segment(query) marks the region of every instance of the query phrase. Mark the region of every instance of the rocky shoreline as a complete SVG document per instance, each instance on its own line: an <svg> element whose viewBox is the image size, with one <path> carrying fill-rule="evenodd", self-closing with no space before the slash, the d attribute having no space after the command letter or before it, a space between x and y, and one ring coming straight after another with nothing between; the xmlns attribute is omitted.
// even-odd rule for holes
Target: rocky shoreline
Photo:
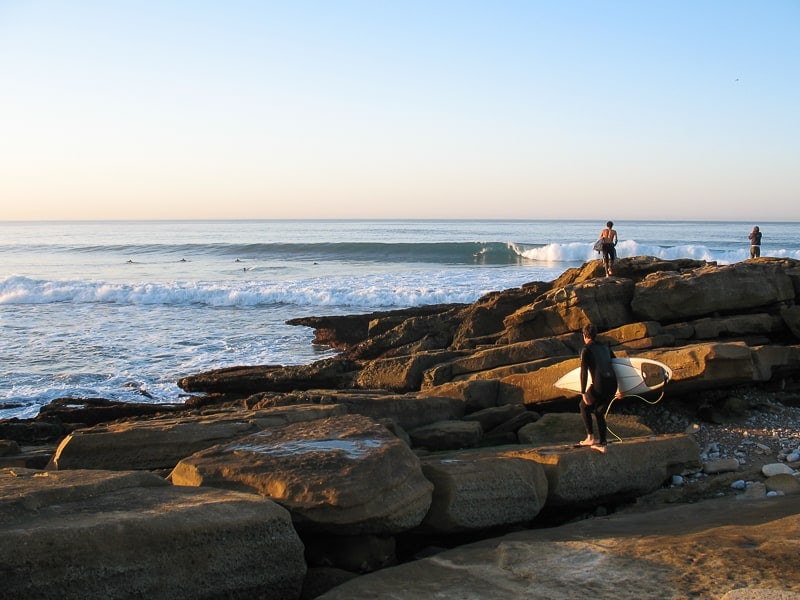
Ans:
<svg viewBox="0 0 800 600"><path fill-rule="evenodd" d="M366 315L298 319L292 324L315 328L315 342L339 348L341 355L306 366L246 366L192 375L179 382L194 397L172 405L122 404L100 399L66 399L50 404L36 419L0 421L0 500L4 543L0 564L8 592L20 598L128 596L233 598L413 598L412 584L398 590L395 572L411 572L428 594L452 592L457 597L501 597L505 588L537 598L536 580L569 583L578 555L559 576L553 562L514 558L514 569L491 573L470 593L452 582L435 585L443 561L425 555L475 542L495 549L509 543L503 535L530 536L542 545L546 533L610 519L621 526L641 512L733 501L729 525L736 526L735 511L752 502L759 526L778 518L786 544L800 527L800 302L800 262L766 257L723 267L693 260L620 259L614 277L604 277L598 260L564 273L559 279L490 294L471 305L442 305ZM608 423L619 439L603 455L572 445L583 436L575 399L552 385L559 376L577 365L580 326L591 320L618 356L654 358L673 368L664 398L626 399L615 404ZM800 596L797 572L787 563L781 579L749 571L725 589L703 589L702 597L718 598L753 587ZM659 577L674 586L637 597L695 598L699 588L680 587L680 565L663 563ZM709 532L721 543L708 545L706 560L730 550L728 536ZM630 563L655 550L641 548L642 555L616 560L621 581ZM722 508L709 508L716 528L725 526ZM619 583L593 597L623 597ZM476 591L494 582L498 595ZM539 597L560 597L543 585ZM789 504L772 515L769 503ZM684 539L667 527L658 534Z"/></svg>

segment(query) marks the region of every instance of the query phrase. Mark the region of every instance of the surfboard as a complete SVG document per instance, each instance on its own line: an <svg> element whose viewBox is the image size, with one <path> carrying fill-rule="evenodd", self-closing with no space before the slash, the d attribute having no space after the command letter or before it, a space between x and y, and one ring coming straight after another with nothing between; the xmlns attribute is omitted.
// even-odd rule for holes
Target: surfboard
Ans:
<svg viewBox="0 0 800 600"><path fill-rule="evenodd" d="M618 381L618 390L624 395L639 394L663 388L673 375L672 370L667 365L651 359L623 357L612 359L612 365ZM555 387L573 392L577 394L581 393L580 384L580 366L570 371L554 383ZM588 373L588 382L591 383L591 373Z"/></svg>

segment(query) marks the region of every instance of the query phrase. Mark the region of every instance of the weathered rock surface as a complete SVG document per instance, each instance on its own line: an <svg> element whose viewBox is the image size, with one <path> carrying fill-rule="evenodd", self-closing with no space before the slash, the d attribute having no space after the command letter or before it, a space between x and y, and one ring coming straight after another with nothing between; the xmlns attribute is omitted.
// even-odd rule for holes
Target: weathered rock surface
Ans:
<svg viewBox="0 0 800 600"><path fill-rule="evenodd" d="M203 449L278 425L321 418L346 413L346 407L334 405L301 405L256 411L238 410L219 411L198 416L173 417L117 423L78 430L64 438L58 447L49 466L55 469L97 469L120 470L140 469L147 470L172 469L181 459ZM112 447L115 452L107 452Z"/></svg>
<svg viewBox="0 0 800 600"><path fill-rule="evenodd" d="M674 474L680 473L686 469L699 467L700 448L691 436L677 435L629 439L609 445L603 454L587 447L562 449L540 448L509 450L504 456L530 459L542 465L548 480L548 506L577 506L598 504L611 500L620 501L644 495L657 489Z"/></svg>
<svg viewBox="0 0 800 600"><path fill-rule="evenodd" d="M509 598L546 598L552 600L641 598L671 600L686 598L740 598L789 599L800 595L800 580L797 576L795 544L786 542L800 537L800 507L795 498L778 498L756 501L719 500L674 506L644 513L622 511L606 517L587 519L558 527L522 531L462 547L355 579L320 596L320 600L360 600L372 599L413 600L436 597L505 600ZM753 595L734 594L744 590L753 591Z"/></svg>
<svg viewBox="0 0 800 600"><path fill-rule="evenodd" d="M430 506L433 485L423 476L419 460L407 446L380 424L360 415L349 415L274 428L199 452L179 462L170 477L174 485L211 486L255 492L278 502L290 510L297 527L341 534L390 534L414 528L422 521Z"/></svg>
<svg viewBox="0 0 800 600"><path fill-rule="evenodd" d="M111 472L94 470L46 471L1 469L0 474L0 568L3 598L86 599L147 597L157 599L212 597L298 599L306 571L302 545L284 508L256 495L216 489L200 489L171 486L160 477L144 472Z"/></svg>
<svg viewBox="0 0 800 600"><path fill-rule="evenodd" d="M453 533L474 530L490 529L497 526L532 522L543 508L547 498L548 485L544 470L540 464L527 460L510 458L490 452L480 454L464 453L422 458L423 473L434 485L432 504L425 518L422 529Z"/></svg>

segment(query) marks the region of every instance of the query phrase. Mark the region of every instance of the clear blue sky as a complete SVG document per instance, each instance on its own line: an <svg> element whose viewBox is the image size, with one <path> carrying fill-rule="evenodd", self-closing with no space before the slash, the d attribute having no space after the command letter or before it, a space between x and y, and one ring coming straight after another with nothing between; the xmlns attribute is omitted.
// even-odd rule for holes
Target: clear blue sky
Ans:
<svg viewBox="0 0 800 600"><path fill-rule="evenodd" d="M263 1L0 1L0 220L82 218L551 218L800 220L800 4L797 0L473 1L463 0Z"/></svg>

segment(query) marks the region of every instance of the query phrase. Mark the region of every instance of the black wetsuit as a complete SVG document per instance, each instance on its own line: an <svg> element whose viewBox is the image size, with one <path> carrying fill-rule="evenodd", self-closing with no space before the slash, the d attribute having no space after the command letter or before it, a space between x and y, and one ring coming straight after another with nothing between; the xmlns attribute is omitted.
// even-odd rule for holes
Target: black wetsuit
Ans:
<svg viewBox="0 0 800 600"><path fill-rule="evenodd" d="M592 435L592 418L590 414L594 413L597 423L600 443L605 444L607 440L607 428L605 418L605 414L611 401L617 392L617 380L612 366L611 359L614 355L608 346L594 342L590 342L581 350L581 370L580 374L581 388L589 393L593 402L591 406L587 406L581 397L580 412L588 435ZM592 383L586 388L589 372L592 376Z"/></svg>

